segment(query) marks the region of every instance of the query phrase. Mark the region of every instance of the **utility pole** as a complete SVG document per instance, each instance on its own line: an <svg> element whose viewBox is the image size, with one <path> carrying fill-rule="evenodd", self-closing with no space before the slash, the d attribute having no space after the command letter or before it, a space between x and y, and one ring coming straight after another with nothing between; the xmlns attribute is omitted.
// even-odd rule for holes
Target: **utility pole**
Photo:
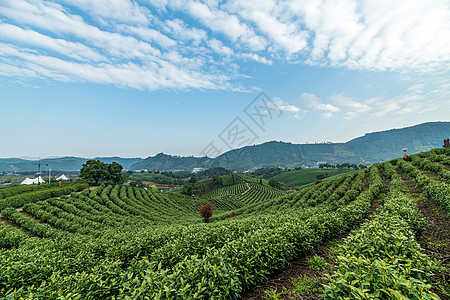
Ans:
<svg viewBox="0 0 450 300"><path fill-rule="evenodd" d="M38 174L37 172L38 176L38 185L40 184L39 179L40 173L40 169L41 165L45 165L48 166L48 164L46 163L41 163L39 162L33 165L37 165L38 167Z"/></svg>

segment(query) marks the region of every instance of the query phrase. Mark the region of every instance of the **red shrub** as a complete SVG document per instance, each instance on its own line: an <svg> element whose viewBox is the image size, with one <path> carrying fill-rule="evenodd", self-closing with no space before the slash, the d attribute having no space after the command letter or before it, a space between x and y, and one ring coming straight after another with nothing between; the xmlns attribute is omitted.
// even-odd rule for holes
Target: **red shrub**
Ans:
<svg viewBox="0 0 450 300"><path fill-rule="evenodd" d="M237 214L233 211L229 216L230 217L235 217L236 215Z"/></svg>
<svg viewBox="0 0 450 300"><path fill-rule="evenodd" d="M316 180L314 184L316 185L324 181L322 180Z"/></svg>
<svg viewBox="0 0 450 300"><path fill-rule="evenodd" d="M212 204L208 202L207 204L200 206L199 207L200 214L202 217L205 223L209 223L210 221L210 219L213 214L214 208L213 210Z"/></svg>

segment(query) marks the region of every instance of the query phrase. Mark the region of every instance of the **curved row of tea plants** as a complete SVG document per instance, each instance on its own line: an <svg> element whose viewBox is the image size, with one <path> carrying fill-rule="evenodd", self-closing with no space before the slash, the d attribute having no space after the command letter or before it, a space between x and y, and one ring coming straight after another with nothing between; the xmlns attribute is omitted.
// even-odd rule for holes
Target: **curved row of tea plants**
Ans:
<svg viewBox="0 0 450 300"><path fill-rule="evenodd" d="M254 204L248 205L235 211L238 217L284 214L286 211L295 212L298 217L305 216L309 216L314 213L311 209L325 209L328 211L332 211L341 204L345 203L356 198L364 187L368 170L361 170L361 171L340 177L334 180L330 180L298 192ZM224 214L216 217L218 220L226 218L228 215ZM341 202L336 202L341 199Z"/></svg>
<svg viewBox="0 0 450 300"><path fill-rule="evenodd" d="M49 183L51 184L31 185L19 185L0 189L0 199L2 199L13 196L18 196L16 195L32 192L37 190L41 190L58 187L60 183ZM62 186L73 185L73 183L68 183L64 182L63 181Z"/></svg>
<svg viewBox="0 0 450 300"><path fill-rule="evenodd" d="M0 200L0 209L8 207L18 207L23 205L27 203L34 202L41 200L68 194L75 191L81 191L89 186L85 183L70 183L60 187L56 185L47 187L46 185L42 185L41 184L42 188L37 190L33 190L33 192L26 193L22 193L17 195L10 196Z"/></svg>
<svg viewBox="0 0 450 300"><path fill-rule="evenodd" d="M450 180L450 171L446 170L441 160L440 162L435 162L431 160L426 156L420 155L412 155L411 158L413 165L417 166L419 169L424 170L431 171L436 173L440 176L439 177L445 180Z"/></svg>
<svg viewBox="0 0 450 300"><path fill-rule="evenodd" d="M440 205L445 210L450 213L450 185L444 182L438 181L432 179L426 175L420 170L410 162L398 159L394 162L411 178L421 186L427 197L428 197Z"/></svg>

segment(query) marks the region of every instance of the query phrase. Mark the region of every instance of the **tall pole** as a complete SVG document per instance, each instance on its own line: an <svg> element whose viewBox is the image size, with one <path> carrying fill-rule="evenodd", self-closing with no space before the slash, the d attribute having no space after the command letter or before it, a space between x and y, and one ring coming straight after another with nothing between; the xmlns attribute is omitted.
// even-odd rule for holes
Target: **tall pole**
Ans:
<svg viewBox="0 0 450 300"><path fill-rule="evenodd" d="M49 183L51 183L51 170L49 167Z"/></svg>
<svg viewBox="0 0 450 300"><path fill-rule="evenodd" d="M33 165L37 165L38 167L38 175L37 173L38 177L38 185L40 185L39 177L40 175L40 167L41 165L45 165L48 166L48 164L44 163L39 163L39 162Z"/></svg>

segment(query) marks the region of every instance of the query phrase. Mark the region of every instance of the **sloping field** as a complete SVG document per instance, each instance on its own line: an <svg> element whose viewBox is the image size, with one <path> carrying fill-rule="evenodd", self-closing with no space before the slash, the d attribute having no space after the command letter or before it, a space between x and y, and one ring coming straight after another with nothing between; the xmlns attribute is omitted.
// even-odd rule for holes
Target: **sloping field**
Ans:
<svg viewBox="0 0 450 300"><path fill-rule="evenodd" d="M236 185L235 199L220 194L223 190L204 198L196 198L117 185L102 185L92 190L83 185L71 186L72 190L46 193L39 189L27 192L27 196L9 195L2 201L2 222L0 226L0 295L12 299L111 299L233 299L252 289L275 272L284 268L290 261L308 254L328 240L363 224L342 247L342 255L334 276L327 283L324 296L330 299L345 297L355 299L367 297L393 299L399 295L411 299L436 299L435 288L427 282L432 264L428 256L422 253L417 241L425 224L409 195L405 194L404 182L399 173L416 182L424 190L422 194L449 211L450 191L446 178L448 151L437 150L412 157L409 161L399 160L375 166L333 179L292 194L278 196L272 189L254 182L243 182ZM203 224L198 211L198 206L210 201L215 209L211 224ZM376 199L382 199L382 208L370 221L364 223L371 210L371 203ZM389 273L378 276L377 266L384 266ZM430 171L430 164L442 165ZM423 166L420 162L423 158L430 162ZM232 210L236 213L236 217L228 217Z"/></svg>

